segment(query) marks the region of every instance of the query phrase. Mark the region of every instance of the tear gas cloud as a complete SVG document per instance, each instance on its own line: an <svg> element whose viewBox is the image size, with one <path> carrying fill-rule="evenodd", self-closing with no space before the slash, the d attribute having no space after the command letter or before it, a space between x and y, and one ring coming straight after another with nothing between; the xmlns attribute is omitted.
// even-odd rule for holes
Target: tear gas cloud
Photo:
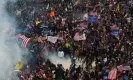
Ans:
<svg viewBox="0 0 133 80"><path fill-rule="evenodd" d="M15 39L13 38L14 36L14 32L12 31L10 34L5 32L4 30L9 29L10 27L10 29L14 30L16 26L15 19L13 17L9 16L7 12L6 7L7 5L5 4L9 1L15 2L15 0L0 0L0 80L7 80L8 76L8 73L10 73L14 71L14 66L21 57L22 52L21 51L19 47L16 43Z"/></svg>
<svg viewBox="0 0 133 80"><path fill-rule="evenodd" d="M8 80L7 77L8 79L8 74L14 72L14 68L15 68L14 66L22 56L23 54L23 52L18 45L15 38L14 39L15 35L14 33L16 26L17 28L17 26L16 22L14 18L10 16L9 15L6 9L7 3L9 1L13 3L16 1L14 0L0 0L0 80ZM71 63L70 58L64 58L62 59L57 56L53 55L50 55L50 56L46 58L50 59L55 65L60 64L62 64L65 69L68 69L69 68ZM11 29L11 30L10 34L3 30L8 30L6 29Z"/></svg>
<svg viewBox="0 0 133 80"><path fill-rule="evenodd" d="M46 58L48 59L57 66L57 64L63 64L61 65L65 68L63 69L69 69L71 64L71 60L70 57L66 57L65 59L65 57L61 58L56 55L50 54L52 55L47 56Z"/></svg>

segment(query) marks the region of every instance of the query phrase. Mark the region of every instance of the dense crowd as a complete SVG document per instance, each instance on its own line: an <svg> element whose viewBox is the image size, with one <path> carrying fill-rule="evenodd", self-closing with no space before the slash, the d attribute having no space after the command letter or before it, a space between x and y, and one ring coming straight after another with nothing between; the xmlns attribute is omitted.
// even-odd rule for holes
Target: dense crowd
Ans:
<svg viewBox="0 0 133 80"><path fill-rule="evenodd" d="M16 30L16 34L20 34L24 35L28 38L31 38L30 42L27 44L27 48L29 51L27 58L27 62L23 66L17 74L18 80L108 80L106 79L115 80L132 80L133 78L133 42L132 44L133 38L133 24L132 17L133 13L132 8L132 2L129 0L108 0L104 2L100 2L100 0L95 0L95 2L91 1L85 2L78 0L74 2L69 1L65 0L55 1L57 0L51 1L46 0L44 1L33 1L19 0L13 4L9 3L8 10L12 16L16 18L18 26ZM46 58L50 55L58 55L60 58L68 56L71 57L72 61L71 65L69 69L64 69L62 64L56 65ZM47 40L47 36L58 36L58 40L54 42ZM76 61L82 61L82 65L76 67ZM83 36L79 39L76 35L77 32L79 36ZM116 71L110 78L111 72ZM96 18L96 20L91 20L92 16Z"/></svg>

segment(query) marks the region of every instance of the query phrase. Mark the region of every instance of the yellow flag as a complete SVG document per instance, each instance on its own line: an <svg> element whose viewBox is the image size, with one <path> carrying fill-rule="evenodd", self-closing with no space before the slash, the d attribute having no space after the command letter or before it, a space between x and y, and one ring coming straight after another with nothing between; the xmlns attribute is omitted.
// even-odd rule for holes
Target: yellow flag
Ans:
<svg viewBox="0 0 133 80"><path fill-rule="evenodd" d="M36 25L38 25L40 23L42 23L38 20L35 21Z"/></svg>
<svg viewBox="0 0 133 80"><path fill-rule="evenodd" d="M15 71L18 71L22 68L23 64L21 60L19 61L18 62L15 67Z"/></svg>
<svg viewBox="0 0 133 80"><path fill-rule="evenodd" d="M116 11L120 11L120 4L117 4Z"/></svg>
<svg viewBox="0 0 133 80"><path fill-rule="evenodd" d="M80 2L80 0L77 0L75 4L76 5L78 5Z"/></svg>
<svg viewBox="0 0 133 80"><path fill-rule="evenodd" d="M65 44L65 48L68 48L70 44L68 42L66 43Z"/></svg>

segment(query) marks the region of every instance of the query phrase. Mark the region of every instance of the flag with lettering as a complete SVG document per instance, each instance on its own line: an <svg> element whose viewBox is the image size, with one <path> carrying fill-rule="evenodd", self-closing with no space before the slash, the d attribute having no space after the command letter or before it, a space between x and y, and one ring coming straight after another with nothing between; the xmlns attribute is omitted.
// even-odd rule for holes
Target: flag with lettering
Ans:
<svg viewBox="0 0 133 80"><path fill-rule="evenodd" d="M95 16L91 16L88 18L88 22L96 22L97 21L97 17Z"/></svg>
<svg viewBox="0 0 133 80"><path fill-rule="evenodd" d="M48 36L48 39L47 39L49 42L56 43L58 38L59 37Z"/></svg>
<svg viewBox="0 0 133 80"><path fill-rule="evenodd" d="M120 33L119 30L112 30L110 33L111 36L119 36Z"/></svg>

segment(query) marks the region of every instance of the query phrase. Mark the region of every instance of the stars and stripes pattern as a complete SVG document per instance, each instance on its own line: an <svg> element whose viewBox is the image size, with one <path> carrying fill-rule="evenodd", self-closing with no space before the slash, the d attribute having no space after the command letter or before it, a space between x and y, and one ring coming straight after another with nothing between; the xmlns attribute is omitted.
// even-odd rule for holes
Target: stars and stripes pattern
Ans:
<svg viewBox="0 0 133 80"><path fill-rule="evenodd" d="M24 48L26 48L28 43L31 39L32 38L28 38L23 35L20 34L16 35L16 37L17 41L19 38L22 39L22 44L20 45Z"/></svg>

